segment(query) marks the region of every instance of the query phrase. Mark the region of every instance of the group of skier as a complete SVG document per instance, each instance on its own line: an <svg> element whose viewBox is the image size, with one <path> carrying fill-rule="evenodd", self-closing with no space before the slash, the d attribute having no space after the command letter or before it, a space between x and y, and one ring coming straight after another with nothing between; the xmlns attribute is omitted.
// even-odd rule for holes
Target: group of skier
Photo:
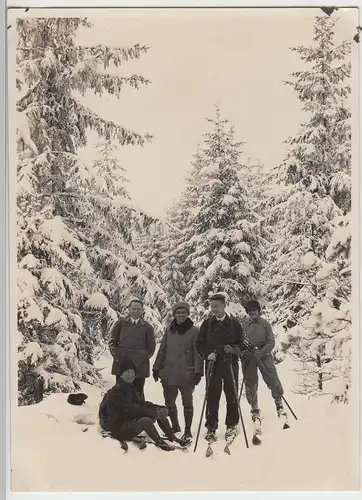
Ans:
<svg viewBox="0 0 362 500"><path fill-rule="evenodd" d="M190 317L190 305L185 302L178 302L172 307L173 320L164 333L152 370L153 379L162 383L164 405L159 405L146 401L144 391L145 381L151 374L150 361L157 347L152 326L143 319L143 302L137 299L131 302L128 317L115 323L110 334L109 348L113 358L112 374L116 377L116 385L105 394L100 407L100 421L102 429L121 442L130 441L145 432L153 444L165 450L171 450L178 446L184 447L190 444L193 436L191 431L194 414L193 395L195 388L206 373L206 391L205 395L206 411L206 440L210 443L216 440L216 433L219 423L219 407L222 390L226 399L225 439L230 440L236 436L241 414L239 402L239 359L241 364L246 397L250 406L253 423L260 423L260 412L258 402L258 372L259 370L274 399L278 417L286 417L283 405L283 391L272 356L275 341L271 326L262 316L259 301L251 300L245 306L247 317L242 324L235 318L226 313L225 295L217 294L210 298L211 315L198 328ZM184 431L181 438L176 435L181 433L176 402L179 393L181 394L184 417ZM164 436L160 435L155 425L156 421Z"/></svg>

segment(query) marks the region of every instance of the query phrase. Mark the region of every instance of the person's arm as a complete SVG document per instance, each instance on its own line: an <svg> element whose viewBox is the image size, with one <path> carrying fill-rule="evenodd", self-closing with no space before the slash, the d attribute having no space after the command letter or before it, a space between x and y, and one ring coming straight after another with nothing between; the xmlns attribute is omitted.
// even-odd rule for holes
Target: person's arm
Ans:
<svg viewBox="0 0 362 500"><path fill-rule="evenodd" d="M155 337L154 330L152 326L148 324L147 326L146 335L146 339L147 349L149 357L150 358L152 357L155 351L156 347L156 342Z"/></svg>
<svg viewBox="0 0 362 500"><path fill-rule="evenodd" d="M123 412L131 418L138 418L147 416L151 418L157 418L157 409L153 406L147 406L142 404L130 402L128 398L126 398L122 392L110 392L108 395L108 401L111 406L115 409Z"/></svg>
<svg viewBox="0 0 362 500"><path fill-rule="evenodd" d="M261 348L258 350L260 351L265 355L266 355L270 354L273 350L275 346L275 339L271 326L268 321L264 320L264 326L266 330L266 341L265 345Z"/></svg>
<svg viewBox="0 0 362 500"><path fill-rule="evenodd" d="M197 336L196 343L195 345L197 354L203 359L203 360L207 358L208 354L210 354L209 350L207 348L207 336L208 320L204 320L202 324L201 325L199 332Z"/></svg>
<svg viewBox="0 0 362 500"><path fill-rule="evenodd" d="M163 336L153 367L153 371L157 371L157 372L163 367L166 356L167 335L167 331L166 331Z"/></svg>
<svg viewBox="0 0 362 500"><path fill-rule="evenodd" d="M240 357L244 348L243 341L244 337L243 334L243 330L241 325L239 321L235 319L233 319L233 323L234 323L233 327L234 333L234 342L232 348L233 352L231 353L234 354Z"/></svg>
<svg viewBox="0 0 362 500"><path fill-rule="evenodd" d="M194 364L194 373L197 375L201 375L201 377L204 373L204 361L202 357L198 354L197 347L197 341L199 333L199 330L197 329L193 337L193 344Z"/></svg>
<svg viewBox="0 0 362 500"><path fill-rule="evenodd" d="M122 326L122 319L119 319L114 325L110 333L108 344L109 349L111 354L114 359L116 359L116 355Z"/></svg>

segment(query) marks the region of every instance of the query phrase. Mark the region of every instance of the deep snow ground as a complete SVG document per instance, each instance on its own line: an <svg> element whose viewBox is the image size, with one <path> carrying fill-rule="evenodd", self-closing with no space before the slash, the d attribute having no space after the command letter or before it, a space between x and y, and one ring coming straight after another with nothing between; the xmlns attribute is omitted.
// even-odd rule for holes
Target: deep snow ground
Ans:
<svg viewBox="0 0 362 500"><path fill-rule="evenodd" d="M143 452L131 445L125 455L117 442L102 438L98 432L97 413L101 390L84 384L83 390L90 396L83 408L69 405L64 394L52 395L40 404L15 409L12 416L12 491L34 491L199 491L306 490L358 490L359 460L359 437L356 417L349 405L330 405L326 400L320 399L310 401L291 392L290 388L295 381L295 375L285 362L277 366L286 391L286 398L298 416L298 422L290 415L291 429L283 431L276 417L272 398L260 380L260 401L263 417L263 445L246 449L242 431L233 444L231 456L224 454L222 440L214 448L216 454L207 460L204 455L206 447L202 431L197 453L165 452L150 446ZM161 386L150 378L146 382L146 398L155 402L163 403ZM203 381L195 392L194 437L196 433L203 398L204 386ZM242 409L249 439L251 441L251 422L248 405L243 397ZM111 361L106 354L99 362L104 368L108 387L112 383L109 373ZM220 408L220 424L219 434L222 439L223 431L224 406L223 399ZM181 425L183 417L179 402Z"/></svg>

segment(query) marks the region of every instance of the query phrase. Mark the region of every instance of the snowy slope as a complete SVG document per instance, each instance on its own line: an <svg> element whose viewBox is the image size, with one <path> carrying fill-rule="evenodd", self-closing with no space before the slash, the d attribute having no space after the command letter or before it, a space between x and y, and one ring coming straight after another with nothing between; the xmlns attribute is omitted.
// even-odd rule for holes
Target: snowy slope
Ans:
<svg viewBox="0 0 362 500"><path fill-rule="evenodd" d="M290 417L291 429L283 431L275 416L273 403L264 385L260 381L260 401L263 413L265 433L261 447L246 449L243 434L238 435L232 449L232 457L222 453L222 442L215 445L215 455L207 460L204 456L205 442L201 438L197 453L165 452L149 446L143 453L131 445L126 455L117 442L103 439L98 432L97 425L87 425L95 421L101 391L89 386L82 387L89 397L83 408L69 405L64 394L54 394L40 404L19 408L13 413L12 446L12 491L171 491L179 490L187 491L208 490L212 491L291 490L353 490L358 488L358 435L351 409L346 405L331 405L321 399L312 402L287 390L293 383L295 376L285 363L278 365L286 391L287 399L299 417L298 423ZM146 384L147 399L162 403L161 386L149 379ZM201 383L195 393L195 408L194 435L196 430L201 409L204 387ZM243 398L242 409L251 441L251 423L247 404ZM106 378L111 382L109 373L110 359L106 356L99 362L106 367ZM224 417L224 408L221 404L221 423ZM220 428L220 436L224 429L223 424Z"/></svg>

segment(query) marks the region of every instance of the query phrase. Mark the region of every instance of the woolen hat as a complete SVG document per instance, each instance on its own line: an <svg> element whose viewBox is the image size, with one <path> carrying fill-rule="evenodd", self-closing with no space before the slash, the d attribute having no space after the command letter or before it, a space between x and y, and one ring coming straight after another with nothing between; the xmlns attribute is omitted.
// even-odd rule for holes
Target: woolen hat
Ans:
<svg viewBox="0 0 362 500"><path fill-rule="evenodd" d="M134 370L136 373L136 367L134 363L130 360L126 359L120 363L119 374L122 375L125 371L130 370Z"/></svg>
<svg viewBox="0 0 362 500"><path fill-rule="evenodd" d="M189 315L190 313L190 306L187 302L179 301L181 302L177 302L172 308L172 314L174 315L176 311L176 310L181 309L185 309Z"/></svg>

